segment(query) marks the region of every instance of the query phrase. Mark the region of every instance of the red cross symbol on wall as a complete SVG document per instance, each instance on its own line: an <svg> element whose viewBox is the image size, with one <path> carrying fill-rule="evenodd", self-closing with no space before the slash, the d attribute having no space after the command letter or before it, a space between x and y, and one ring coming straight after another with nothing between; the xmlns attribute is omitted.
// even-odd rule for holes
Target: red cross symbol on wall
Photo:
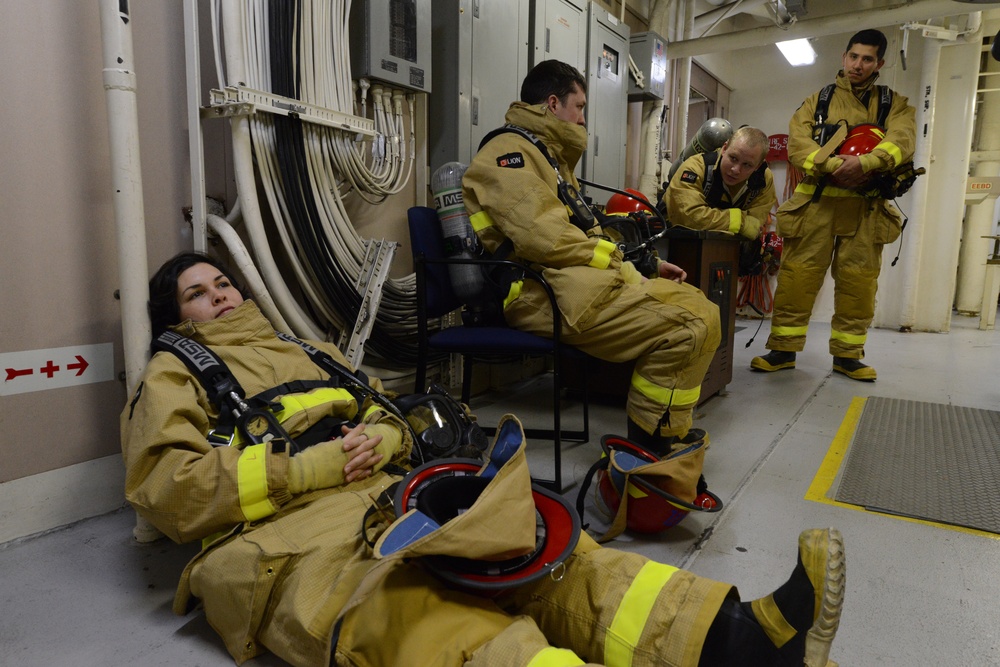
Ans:
<svg viewBox="0 0 1000 667"><path fill-rule="evenodd" d="M53 377L54 373L60 371L60 366L54 364L52 360L47 360L46 365L39 369L40 372L47 375L50 379Z"/></svg>

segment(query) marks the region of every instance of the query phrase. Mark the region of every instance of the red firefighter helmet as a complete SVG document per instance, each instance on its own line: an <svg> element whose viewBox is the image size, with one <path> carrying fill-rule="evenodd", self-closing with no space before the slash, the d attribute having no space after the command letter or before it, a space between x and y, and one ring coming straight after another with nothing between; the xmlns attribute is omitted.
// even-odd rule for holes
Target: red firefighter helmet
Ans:
<svg viewBox="0 0 1000 667"><path fill-rule="evenodd" d="M703 507L686 502L661 489L640 475L630 475L627 482L624 474L614 466L598 471L598 492L612 513L617 513L623 493L630 494L626 511L626 525L631 530L642 533L657 533L676 525L692 510L714 512L719 512L723 508L722 500L707 490L695 500L704 502ZM657 462L659 458L641 446L623 437L612 435L605 435L601 442L603 450L609 457L614 449L618 467L638 467ZM629 460L635 465L629 466Z"/></svg>
<svg viewBox="0 0 1000 667"><path fill-rule="evenodd" d="M885 138L885 130L876 124L859 124L850 129L846 138L837 149L837 155L853 155L858 156L870 153Z"/></svg>
<svg viewBox="0 0 1000 667"><path fill-rule="evenodd" d="M653 208L644 194L634 189L626 188L625 191L633 196L629 196L619 193L615 193L610 197L605 205L605 213L612 215L620 214L625 215L635 212L649 211L652 212Z"/></svg>
<svg viewBox="0 0 1000 667"><path fill-rule="evenodd" d="M837 149L836 154L842 156L859 156L869 154L885 137L885 130L876 124L859 124L850 129L847 136ZM831 178L832 182L837 185L843 185L837 178Z"/></svg>
<svg viewBox="0 0 1000 667"><path fill-rule="evenodd" d="M438 577L469 592L490 596L512 587L540 579L559 569L577 545L581 530L581 522L574 508L563 497L533 483L531 488L536 514L536 545L530 553L506 560L476 560L451 556L423 556L422 561ZM422 512L421 521L413 521L416 539L423 536L428 520L441 525L461 514L476 500L492 479L481 473L482 462L469 459L453 458L432 461L412 470L397 487L394 496L394 508L397 520L413 508Z"/></svg>

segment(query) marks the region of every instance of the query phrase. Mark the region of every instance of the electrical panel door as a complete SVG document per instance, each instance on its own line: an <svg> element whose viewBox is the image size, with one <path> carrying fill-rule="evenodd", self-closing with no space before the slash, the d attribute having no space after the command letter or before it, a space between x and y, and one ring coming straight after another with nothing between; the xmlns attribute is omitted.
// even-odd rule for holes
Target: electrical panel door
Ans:
<svg viewBox="0 0 1000 667"><path fill-rule="evenodd" d="M582 72L586 71L587 25L587 14L588 0L533 0L531 31L531 67L545 60L554 59L570 64Z"/></svg>
<svg viewBox="0 0 1000 667"><path fill-rule="evenodd" d="M588 99L586 112L589 137L588 146L583 158L583 177L593 182L621 189L624 185L626 141L629 40L629 28L595 3L590 5L587 69L585 73L588 83ZM602 204L611 196L609 192L588 187L584 190L594 203Z"/></svg>
<svg viewBox="0 0 1000 667"><path fill-rule="evenodd" d="M520 86L528 70L528 33L530 0L435 0L433 23L435 39L432 62L435 74L434 90L428 101L429 158L432 172L444 163L455 160L468 164L477 151L480 142L487 133L501 126L510 103L519 98Z"/></svg>

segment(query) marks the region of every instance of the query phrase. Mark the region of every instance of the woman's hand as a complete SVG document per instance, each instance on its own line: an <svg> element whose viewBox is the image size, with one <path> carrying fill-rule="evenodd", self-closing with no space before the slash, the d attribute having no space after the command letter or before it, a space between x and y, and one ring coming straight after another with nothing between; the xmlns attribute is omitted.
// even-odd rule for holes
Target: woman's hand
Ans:
<svg viewBox="0 0 1000 667"><path fill-rule="evenodd" d="M366 425L362 423L350 429L347 425L341 426L343 437L343 451L348 455L348 461L343 468L345 479L348 483L371 476L375 466L383 459L382 455L374 451L376 446L383 440L381 435L370 436L364 432Z"/></svg>

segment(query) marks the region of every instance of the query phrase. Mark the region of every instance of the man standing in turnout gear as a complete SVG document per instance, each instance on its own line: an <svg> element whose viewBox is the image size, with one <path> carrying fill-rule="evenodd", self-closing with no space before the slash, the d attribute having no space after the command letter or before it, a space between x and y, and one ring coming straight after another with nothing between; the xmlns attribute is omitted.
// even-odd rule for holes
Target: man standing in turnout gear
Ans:
<svg viewBox="0 0 1000 667"><path fill-rule="evenodd" d="M890 173L911 159L915 141L915 111L905 97L875 83L888 43L881 31L868 29L852 36L843 57L843 68L838 74L825 118L817 118L817 106L825 90L809 96L790 119L788 160L806 174L791 198L778 208L777 231L784 240L782 263L778 273L771 332L766 346L772 352L752 359L751 369L767 372L794 368L796 352L803 349L814 301L830 266L835 283L835 307L828 350L833 356L833 370L856 380L875 381L876 370L861 362L868 329L873 318L877 285L884 245L897 239L901 232L901 214L884 199L865 187L879 172ZM837 124L851 126L880 122L885 134L868 154L829 155L814 135L814 125Z"/></svg>
<svg viewBox="0 0 1000 667"><path fill-rule="evenodd" d="M683 162L670 182L663 197L671 224L692 229L721 231L740 235L750 240L757 239L776 198L772 174L765 161L768 150L768 138L760 129L746 126L739 128L718 152L694 155Z"/></svg>
<svg viewBox="0 0 1000 667"><path fill-rule="evenodd" d="M586 83L579 71L565 63L549 59L531 69L521 87L521 100L512 103L506 115L507 124L521 129L489 137L473 159L463 179L463 195L472 225L488 253L511 247L510 257L539 269L554 291L562 316L562 340L606 362L636 362L627 400L627 426L629 438L663 456L704 439L704 431L691 428L693 409L698 403L702 381L720 341L719 309L698 289L684 282L685 272L675 265L660 260L656 276L642 276L600 226L592 221L582 222L560 198L559 188L579 188L574 169L588 143L585 123ZM542 286L530 280L514 281L505 295L503 315L509 326L539 335L551 335L553 314ZM705 489L703 478L697 491Z"/></svg>

